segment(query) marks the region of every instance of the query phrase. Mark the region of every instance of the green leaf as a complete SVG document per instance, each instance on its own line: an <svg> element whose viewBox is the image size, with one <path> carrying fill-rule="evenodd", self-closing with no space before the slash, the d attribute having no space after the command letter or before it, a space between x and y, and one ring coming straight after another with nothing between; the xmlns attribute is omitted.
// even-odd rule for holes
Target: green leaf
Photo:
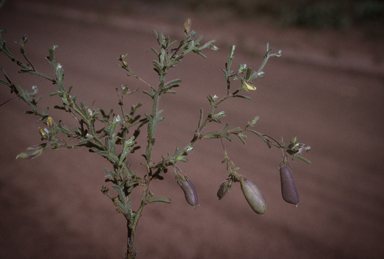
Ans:
<svg viewBox="0 0 384 259"><path fill-rule="evenodd" d="M168 49L169 48L173 45L177 43L177 40L176 40L172 42L168 45Z"/></svg>
<svg viewBox="0 0 384 259"><path fill-rule="evenodd" d="M232 142L232 138L228 135L227 135L222 136L229 141Z"/></svg>
<svg viewBox="0 0 384 259"><path fill-rule="evenodd" d="M118 192L118 195L119 199L122 204L126 204L126 197L124 193L123 187L121 187L117 185L113 185L112 187Z"/></svg>
<svg viewBox="0 0 384 259"><path fill-rule="evenodd" d="M171 200L169 198L161 197L154 197L156 198L151 198L147 200L147 203L162 202L166 203L171 204Z"/></svg>
<svg viewBox="0 0 384 259"><path fill-rule="evenodd" d="M159 37L157 32L155 31L157 30L153 30L154 33L157 39L159 38L157 37Z"/></svg>
<svg viewBox="0 0 384 259"><path fill-rule="evenodd" d="M130 147L132 147L135 143L134 139L136 138L133 135L130 139L125 141L124 144L123 150L120 156L119 163L120 166L122 164L124 160L131 151Z"/></svg>
<svg viewBox="0 0 384 259"><path fill-rule="evenodd" d="M105 167L105 172L109 180L113 181L114 179L114 173L110 171L106 168Z"/></svg>
<svg viewBox="0 0 384 259"><path fill-rule="evenodd" d="M129 208L128 210L127 206L124 205L120 203L117 205L121 208L119 209L122 209L124 213L124 215L127 215L129 212Z"/></svg>
<svg viewBox="0 0 384 259"><path fill-rule="evenodd" d="M212 118L219 119L217 118L222 118L226 117L225 112L226 111L222 111L218 113L213 115Z"/></svg>
<svg viewBox="0 0 384 259"><path fill-rule="evenodd" d="M269 142L263 135L263 134L258 132L251 129L246 129L249 131L259 136L269 147L270 148L271 148L271 144Z"/></svg>
<svg viewBox="0 0 384 259"><path fill-rule="evenodd" d="M0 78L0 83L5 85L8 86L10 85L5 81L1 79Z"/></svg>
<svg viewBox="0 0 384 259"><path fill-rule="evenodd" d="M107 151L99 151L98 154L106 158L110 161L115 164L118 164L119 159L118 158L115 154L111 153L110 153Z"/></svg>
<svg viewBox="0 0 384 259"><path fill-rule="evenodd" d="M254 126L259 118L259 116L256 116L252 121L247 124L251 127L253 127Z"/></svg>
<svg viewBox="0 0 384 259"><path fill-rule="evenodd" d="M155 96L147 91L143 91L143 93L149 96L153 99L154 97Z"/></svg>
<svg viewBox="0 0 384 259"><path fill-rule="evenodd" d="M306 159L306 158L303 157L299 155L296 155L296 157L305 162L309 164L311 164L311 161Z"/></svg>
<svg viewBox="0 0 384 259"><path fill-rule="evenodd" d="M151 50L157 55L155 56L159 56L159 53L152 47Z"/></svg>
<svg viewBox="0 0 384 259"><path fill-rule="evenodd" d="M243 95L237 95L239 94L233 96L236 97L237 97L249 100L251 100L251 97Z"/></svg>
<svg viewBox="0 0 384 259"><path fill-rule="evenodd" d="M181 79L174 79L176 80L172 80L168 82L163 86L168 89L169 89L173 87L177 87L181 84L179 84L181 81Z"/></svg>
<svg viewBox="0 0 384 259"><path fill-rule="evenodd" d="M207 56L200 52L197 52L197 54L201 56L206 59L207 59Z"/></svg>
<svg viewBox="0 0 384 259"><path fill-rule="evenodd" d="M173 157L177 157L183 153L181 152L179 147L176 147L176 149L174 153Z"/></svg>
<svg viewBox="0 0 384 259"><path fill-rule="evenodd" d="M245 140L246 138L247 140L247 136L240 133L235 135L237 135L237 136L243 144L244 145L246 145Z"/></svg>
<svg viewBox="0 0 384 259"><path fill-rule="evenodd" d="M157 117L155 120L155 124L157 124L157 123L162 121L163 119L164 121L164 117Z"/></svg>

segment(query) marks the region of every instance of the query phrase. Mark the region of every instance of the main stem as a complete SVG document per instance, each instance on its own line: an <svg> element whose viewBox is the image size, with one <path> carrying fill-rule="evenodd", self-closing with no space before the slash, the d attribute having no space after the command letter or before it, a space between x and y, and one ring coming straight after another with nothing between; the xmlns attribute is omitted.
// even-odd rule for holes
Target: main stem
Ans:
<svg viewBox="0 0 384 259"><path fill-rule="evenodd" d="M137 226L142 212L147 201L148 193L148 188L150 180L145 181L145 186L143 192L142 200L139 208L135 214L134 218L127 218L127 248L126 259L135 259L136 257L137 251L134 250L135 235ZM158 104L162 90L164 87L164 74L160 74L160 84L156 92L153 97L152 117L148 124L148 144L146 154L147 174L150 175L151 171L150 167L151 161L151 154L154 144L154 137L157 125Z"/></svg>
<svg viewBox="0 0 384 259"><path fill-rule="evenodd" d="M133 221L133 223L131 219L127 219L127 248L126 259L135 259L136 257L137 252L134 248L135 236L137 226L143 209L144 209L145 203L146 202L142 201L140 206L134 217ZM146 196L146 191L144 191L144 195L142 196Z"/></svg>
<svg viewBox="0 0 384 259"><path fill-rule="evenodd" d="M155 139L154 137L157 125L158 104L159 102L160 96L164 87L164 79L165 75L163 74L159 74L160 80L159 78L160 83L159 86L153 97L152 117L152 121L149 121L148 126L148 144L146 152L146 159L148 168L150 168L151 158L151 154L154 144Z"/></svg>

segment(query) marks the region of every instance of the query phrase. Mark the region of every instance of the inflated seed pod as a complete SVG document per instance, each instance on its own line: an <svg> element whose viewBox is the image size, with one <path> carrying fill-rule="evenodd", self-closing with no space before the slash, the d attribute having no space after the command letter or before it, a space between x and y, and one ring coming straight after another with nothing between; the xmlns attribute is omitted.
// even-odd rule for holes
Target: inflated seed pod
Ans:
<svg viewBox="0 0 384 259"><path fill-rule="evenodd" d="M265 213L266 209L266 202L264 197L261 191L260 190L253 181L245 177L240 177L240 182L242 191L247 201L250 206L257 214L261 214Z"/></svg>
<svg viewBox="0 0 384 259"><path fill-rule="evenodd" d="M189 204L195 208L198 204L198 197L197 192L194 186L187 176L183 174L179 168L175 166L174 168L175 170L175 178L177 182L180 186L181 188L184 192L186 200L188 203Z"/></svg>
<svg viewBox="0 0 384 259"><path fill-rule="evenodd" d="M290 168L286 165L284 163L284 165L280 167L280 168L281 190L283 199L288 203L290 203L296 205L299 203L299 195L296 188L292 172Z"/></svg>
<svg viewBox="0 0 384 259"><path fill-rule="evenodd" d="M232 185L232 180L229 178L227 179L221 183L221 184L217 193L217 195L220 201L223 197L224 197L226 193L230 191L231 183Z"/></svg>

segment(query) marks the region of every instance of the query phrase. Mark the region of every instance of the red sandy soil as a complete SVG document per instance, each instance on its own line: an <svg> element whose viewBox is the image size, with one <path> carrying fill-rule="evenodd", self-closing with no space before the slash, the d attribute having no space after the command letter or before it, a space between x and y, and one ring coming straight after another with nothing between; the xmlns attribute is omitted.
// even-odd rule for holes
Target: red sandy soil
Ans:
<svg viewBox="0 0 384 259"><path fill-rule="evenodd" d="M162 30L176 40L183 36L183 22L188 17L192 18L193 28L207 40L217 39L218 52L206 51L207 61L196 55L188 56L167 78L182 78L182 84L175 95L164 96L160 103L165 120L160 123L156 135L155 162L168 152L174 152L175 146L184 147L192 137L197 123L200 109L209 110L206 94L225 96L226 85L222 71L230 44L236 44L234 67L243 62L256 69L261 63L267 41L274 50L282 49L283 57L270 59L265 70L265 78L255 81L258 90L249 93L252 101L236 100L225 102L221 108L228 115L223 121L232 127L243 126L257 115L261 117L254 128L258 131L287 141L293 136L313 147L306 157L312 161L312 166L296 160L292 163L295 180L300 194L299 207L285 203L281 197L278 167L281 157L279 149L269 149L259 138L249 133L245 148L237 139L225 143L228 154L245 175L258 185L267 199L268 209L263 216L256 215L248 206L237 183L222 201L218 201L216 195L219 184L228 176L222 161L224 155L219 140L208 140L197 142L187 164L178 164L196 186L201 204L195 211L185 202L184 195L176 183L171 170L164 178L151 186L155 195L172 198L172 205L161 203L147 206L140 221L137 237L138 258L322 258L384 258L384 175L381 166L383 161L384 78L382 40L368 38L360 31L311 31L300 29L280 29L263 19L243 21L220 12L209 14L188 12L169 6L136 5L125 15L112 16L106 12L81 12L68 6L46 9L18 1L13 7L1 11L0 26L8 31L3 37L14 54L19 50L15 43L26 33L28 37L27 54L37 68L52 73L44 58L52 45L58 44L57 59L65 68L65 86L74 85L73 93L89 106L118 109L115 87L126 84L139 92L127 98L127 105L143 102L142 112L148 111L149 98L140 93L148 87L123 72L116 59L119 55L128 53L129 66L148 83L156 86L156 76L150 65L155 56L149 48L157 45L151 29ZM126 247L126 230L124 218L114 210L113 203L99 191L105 180L104 168L109 166L105 160L83 149L73 150L46 151L39 158L32 160L14 159L27 146L40 143L36 116L22 115L28 108L22 101L14 100L0 107L2 145L0 159L0 258L123 258ZM17 67L1 54L0 65L16 83L27 89L38 84L39 94L44 95L41 107L56 104L57 97L48 98L53 86L42 79L17 73ZM143 172L142 159L137 151L132 157L131 164L138 173ZM6 87L0 87L0 104L12 97ZM61 112L50 108L51 115L57 122ZM139 140L145 148L145 129ZM215 124L210 129L221 129L225 125ZM71 116L63 119L74 126Z"/></svg>

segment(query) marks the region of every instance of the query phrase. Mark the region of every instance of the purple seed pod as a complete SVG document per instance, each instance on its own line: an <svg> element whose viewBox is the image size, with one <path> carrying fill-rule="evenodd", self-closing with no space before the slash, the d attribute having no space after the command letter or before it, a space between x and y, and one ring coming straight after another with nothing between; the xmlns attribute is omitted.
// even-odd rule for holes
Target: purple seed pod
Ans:
<svg viewBox="0 0 384 259"><path fill-rule="evenodd" d="M188 203L189 204L195 208L198 204L198 197L197 192L194 186L187 176L183 174L179 168L175 166L174 168L175 170L175 178L177 182L180 186L181 188L184 192L186 200Z"/></svg>
<svg viewBox="0 0 384 259"><path fill-rule="evenodd" d="M229 192L231 187L232 181L229 177L228 179L227 179L221 183L221 184L217 193L217 195L220 201L223 197L224 197L227 192Z"/></svg>
<svg viewBox="0 0 384 259"><path fill-rule="evenodd" d="M281 188L282 194L283 199L288 203L290 203L296 205L299 203L299 195L296 188L292 172L290 168L286 165L284 164L280 169Z"/></svg>
<svg viewBox="0 0 384 259"><path fill-rule="evenodd" d="M266 202L264 197L261 191L260 190L253 181L245 177L240 177L240 182L242 191L247 201L250 206L257 214L261 214L265 213L266 209Z"/></svg>

